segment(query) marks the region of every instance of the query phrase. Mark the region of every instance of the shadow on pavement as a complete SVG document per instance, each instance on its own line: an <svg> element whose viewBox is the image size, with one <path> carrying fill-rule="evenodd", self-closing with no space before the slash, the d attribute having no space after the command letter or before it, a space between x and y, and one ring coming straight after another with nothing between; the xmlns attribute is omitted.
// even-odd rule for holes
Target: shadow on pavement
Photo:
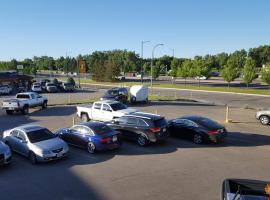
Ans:
<svg viewBox="0 0 270 200"><path fill-rule="evenodd" d="M140 107L157 106L159 105L164 106L201 106L199 107L204 106L215 106L214 104L208 103L203 103L191 101L152 101L147 104L140 103L134 104L129 105L129 106L134 107Z"/></svg>
<svg viewBox="0 0 270 200"><path fill-rule="evenodd" d="M76 111L76 107L74 106L54 106L52 107L48 107L44 110L34 110L30 115L34 117L43 116L55 116L53 117L62 116L67 116L75 113Z"/></svg>

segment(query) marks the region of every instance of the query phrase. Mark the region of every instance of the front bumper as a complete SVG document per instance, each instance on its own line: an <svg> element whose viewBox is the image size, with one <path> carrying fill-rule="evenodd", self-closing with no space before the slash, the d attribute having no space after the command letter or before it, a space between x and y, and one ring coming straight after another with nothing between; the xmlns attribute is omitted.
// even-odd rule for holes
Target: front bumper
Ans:
<svg viewBox="0 0 270 200"><path fill-rule="evenodd" d="M49 154L47 155L39 156L41 155L36 155L36 158L38 162L50 162L48 161L58 160L64 158L68 156L68 151L61 151L63 152Z"/></svg>
<svg viewBox="0 0 270 200"><path fill-rule="evenodd" d="M118 149L121 145L120 141L118 141L118 142L106 144L103 144L97 145L96 149L99 151L108 150Z"/></svg>

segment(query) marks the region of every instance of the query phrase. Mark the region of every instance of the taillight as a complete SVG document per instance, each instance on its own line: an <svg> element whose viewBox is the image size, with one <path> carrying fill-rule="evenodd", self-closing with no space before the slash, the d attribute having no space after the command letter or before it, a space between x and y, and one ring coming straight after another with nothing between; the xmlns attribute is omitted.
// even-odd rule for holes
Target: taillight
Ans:
<svg viewBox="0 0 270 200"><path fill-rule="evenodd" d="M216 130L212 130L208 132L208 134L213 135L219 134L218 133L218 131Z"/></svg>
<svg viewBox="0 0 270 200"><path fill-rule="evenodd" d="M101 141L101 143L105 143L109 142L110 138L103 138L99 141Z"/></svg>
<svg viewBox="0 0 270 200"><path fill-rule="evenodd" d="M159 132L160 132L161 128L149 128L149 129L152 133Z"/></svg>

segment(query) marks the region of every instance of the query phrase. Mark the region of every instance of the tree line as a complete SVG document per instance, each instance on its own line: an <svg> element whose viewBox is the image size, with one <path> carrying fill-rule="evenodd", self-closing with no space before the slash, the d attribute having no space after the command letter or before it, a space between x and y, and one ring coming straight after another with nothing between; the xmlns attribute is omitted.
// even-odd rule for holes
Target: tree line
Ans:
<svg viewBox="0 0 270 200"><path fill-rule="evenodd" d="M170 74L173 78L180 77L184 79L198 77L198 81L200 82L200 77L204 77L208 78L217 73L218 73L227 81L229 86L232 81L241 76L247 85L248 86L260 74L263 81L270 85L270 62L270 46L265 45L254 48L252 48L247 51L243 49L229 54L227 53L220 53L216 55L196 56L192 59L182 58L177 58L170 56L165 56L153 59L153 78L157 78L161 75ZM18 64L22 64L24 67L23 71L27 74L35 74L39 70L54 70L67 73L70 72L78 72L77 60L85 60L87 64L87 72L92 74L94 80L101 81L114 81L121 74L132 72L142 74L149 75L151 70L151 58L142 59L139 55L134 52L123 50L113 50L111 51L98 51L85 55L79 55L76 57L62 57L56 58L45 56L29 58L19 61L13 59L10 61L0 61L0 70L16 70Z"/></svg>

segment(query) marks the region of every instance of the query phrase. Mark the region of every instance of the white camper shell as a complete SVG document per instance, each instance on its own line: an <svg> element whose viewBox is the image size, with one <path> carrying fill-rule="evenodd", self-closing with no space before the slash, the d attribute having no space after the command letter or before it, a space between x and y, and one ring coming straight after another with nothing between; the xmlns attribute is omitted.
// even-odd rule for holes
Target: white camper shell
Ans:
<svg viewBox="0 0 270 200"><path fill-rule="evenodd" d="M133 85L135 86L131 86L130 91L130 102L133 103L139 102L143 102L147 103L148 101L148 87L141 85Z"/></svg>

